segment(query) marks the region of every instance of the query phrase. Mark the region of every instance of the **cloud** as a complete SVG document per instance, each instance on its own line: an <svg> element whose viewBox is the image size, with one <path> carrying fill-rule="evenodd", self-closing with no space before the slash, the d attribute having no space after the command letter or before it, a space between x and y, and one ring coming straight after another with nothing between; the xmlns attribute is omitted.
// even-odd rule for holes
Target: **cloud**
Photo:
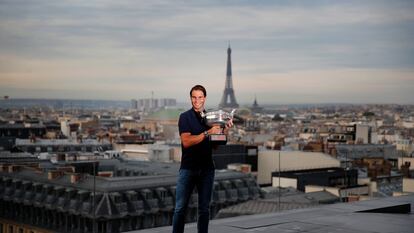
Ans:
<svg viewBox="0 0 414 233"><path fill-rule="evenodd" d="M195 83L204 83L212 93L211 101L219 101L224 87L226 52L227 43L230 39L233 49L233 72L237 98L249 103L254 89L267 95L266 102L281 97L272 91L282 85L286 91L290 87L296 95L278 99L285 101L326 101L326 96L343 93L342 97L332 99L354 101L358 100L346 97L346 79L365 90L355 94L360 101L371 100L370 95L365 95L368 89L384 73L382 90L388 91L393 101L405 101L413 96L405 91L397 91L413 83L407 78L392 79L395 71L398 77L406 77L403 70L411 70L414 65L414 26L413 4L409 1L348 1L344 2L308 1L200 1L194 2L176 1L41 1L20 3L16 1L2 1L0 7L0 83L3 92L10 92L12 96L21 96L31 93L38 97L42 92L28 92L27 88L35 90L50 90L50 96L72 92L85 98L104 98L109 92L113 98L128 99L146 96L151 90L164 97L174 97L186 101L188 89ZM387 98L371 90L371 95L381 97L385 102ZM367 77L371 82L364 83L362 77ZM311 85L316 91L309 91ZM384 82L391 78L394 82Z"/></svg>
<svg viewBox="0 0 414 233"><path fill-rule="evenodd" d="M412 92L414 85L414 69L409 70L347 69L340 69L326 70L319 70L295 71L284 73L276 73L259 76L251 76L247 79L239 80L235 88L241 96L247 97L250 94L251 103L253 98L252 92L256 93L259 102L268 104L273 103L346 103L413 103L414 94ZM242 98L242 102L248 102L248 99ZM255 86L255 90L252 90L251 86Z"/></svg>

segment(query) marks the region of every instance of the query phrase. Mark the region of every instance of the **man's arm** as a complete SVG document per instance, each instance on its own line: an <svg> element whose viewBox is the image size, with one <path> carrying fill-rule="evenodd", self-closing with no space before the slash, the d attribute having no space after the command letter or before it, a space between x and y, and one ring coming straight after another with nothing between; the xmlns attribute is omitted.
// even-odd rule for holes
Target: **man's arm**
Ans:
<svg viewBox="0 0 414 233"><path fill-rule="evenodd" d="M205 137L204 134L205 133L202 133L198 135L191 135L191 133L187 132L183 133L182 133L180 137L181 137L181 141L184 148L187 148L194 145L198 144L203 141Z"/></svg>
<svg viewBox="0 0 414 233"><path fill-rule="evenodd" d="M190 147L197 144L201 143L205 138L204 132L198 135L191 135L191 133L187 132L183 132L180 136L183 147L186 148ZM215 134L220 133L220 129L221 130L219 126L214 126L208 130L208 134Z"/></svg>

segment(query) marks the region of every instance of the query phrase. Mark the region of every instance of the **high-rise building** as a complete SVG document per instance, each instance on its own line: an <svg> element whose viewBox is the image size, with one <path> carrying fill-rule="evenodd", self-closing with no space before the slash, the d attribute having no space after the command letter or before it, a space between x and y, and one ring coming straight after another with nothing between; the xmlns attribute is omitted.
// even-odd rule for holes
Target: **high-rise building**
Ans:
<svg viewBox="0 0 414 233"><path fill-rule="evenodd" d="M131 109L137 109L138 107L138 101L135 99L131 99Z"/></svg>
<svg viewBox="0 0 414 233"><path fill-rule="evenodd" d="M175 107L176 105L176 99L170 98L161 98L157 99L151 98L148 98L144 99L138 99L137 102L137 108L141 110L147 110L151 109L152 110L160 108Z"/></svg>
<svg viewBox="0 0 414 233"><path fill-rule="evenodd" d="M219 105L219 108L238 108L239 106L237 103L234 92L232 80L232 76L231 59L231 51L230 44L227 50L227 70L225 86L224 92L221 101Z"/></svg>

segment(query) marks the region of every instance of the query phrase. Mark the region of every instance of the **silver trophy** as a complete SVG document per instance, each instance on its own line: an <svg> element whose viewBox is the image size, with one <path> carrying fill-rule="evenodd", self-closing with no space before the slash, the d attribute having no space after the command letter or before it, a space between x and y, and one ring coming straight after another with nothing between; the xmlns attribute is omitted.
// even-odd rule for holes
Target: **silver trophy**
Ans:
<svg viewBox="0 0 414 233"><path fill-rule="evenodd" d="M230 113L223 110L212 111L206 113L202 112L201 115L206 121L206 124L211 127L216 126L218 125L221 129L221 133L217 134L210 134L209 137L210 141L213 142L222 143L226 143L227 141L227 137L223 132L223 130L228 122L228 121L233 119L235 110L237 109L233 109Z"/></svg>

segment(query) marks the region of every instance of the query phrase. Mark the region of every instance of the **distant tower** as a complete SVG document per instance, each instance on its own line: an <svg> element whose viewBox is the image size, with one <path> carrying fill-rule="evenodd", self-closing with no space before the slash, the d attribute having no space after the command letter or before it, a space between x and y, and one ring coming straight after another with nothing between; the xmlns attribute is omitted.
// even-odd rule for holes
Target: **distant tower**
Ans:
<svg viewBox="0 0 414 233"><path fill-rule="evenodd" d="M131 99L131 109L138 109L138 101L135 99Z"/></svg>
<svg viewBox="0 0 414 233"><path fill-rule="evenodd" d="M261 113L263 109L262 106L261 108L257 102L257 98L255 94L254 104L253 102L252 108L251 106L250 108L253 113Z"/></svg>
<svg viewBox="0 0 414 233"><path fill-rule="evenodd" d="M224 92L221 101L219 105L219 108L238 108L239 106L236 101L233 88L232 79L231 59L231 51L230 44L227 51L228 56L227 57L227 72L225 86Z"/></svg>

